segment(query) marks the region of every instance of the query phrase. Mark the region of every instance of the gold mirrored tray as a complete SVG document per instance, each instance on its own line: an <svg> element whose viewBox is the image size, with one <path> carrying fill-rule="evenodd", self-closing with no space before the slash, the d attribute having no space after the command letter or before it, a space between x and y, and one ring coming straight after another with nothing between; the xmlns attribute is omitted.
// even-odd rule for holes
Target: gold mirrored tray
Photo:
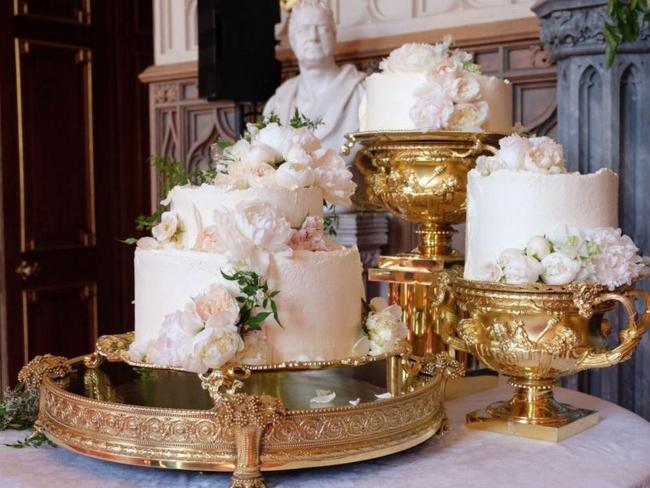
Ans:
<svg viewBox="0 0 650 488"><path fill-rule="evenodd" d="M443 403L445 383L462 372L459 364L442 354L429 362L429 375L420 374L412 361L395 356L357 365L298 371L285 370L259 371L240 377L235 386L223 381L208 382L213 376L178 371L137 367L121 362L84 361L83 357L70 360L71 371L64 379L43 378L41 385L40 413L36 428L57 444L84 455L114 462L162 468L234 472L232 486L264 486L261 470L280 470L341 464L365 460L401 451L420 443L442 431L447 423ZM329 390L337 395L327 404L314 403L319 390Z"/></svg>

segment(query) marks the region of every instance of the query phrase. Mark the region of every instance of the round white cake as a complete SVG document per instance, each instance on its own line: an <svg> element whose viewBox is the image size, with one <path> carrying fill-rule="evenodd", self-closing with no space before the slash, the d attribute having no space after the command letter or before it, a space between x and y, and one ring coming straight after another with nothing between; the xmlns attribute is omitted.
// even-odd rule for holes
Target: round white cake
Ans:
<svg viewBox="0 0 650 488"><path fill-rule="evenodd" d="M365 82L366 94L359 108L360 131L416 130L421 131L449 130L454 131L488 131L500 133L510 132L512 125L512 88L509 82L479 73L480 66L471 63L472 55L462 51L449 49L452 40L448 39L435 45L423 44L406 44L393 51L380 64L381 72L370 75Z"/></svg>
<svg viewBox="0 0 650 488"><path fill-rule="evenodd" d="M575 227L582 230L603 227L618 228L618 176L610 170L602 169L593 174L566 173L552 174L502 169L485 176L475 168L468 174L465 264L464 278L472 280L484 280L487 266L495 262L504 250L512 248L524 248L531 237L548 235L561 226Z"/></svg>

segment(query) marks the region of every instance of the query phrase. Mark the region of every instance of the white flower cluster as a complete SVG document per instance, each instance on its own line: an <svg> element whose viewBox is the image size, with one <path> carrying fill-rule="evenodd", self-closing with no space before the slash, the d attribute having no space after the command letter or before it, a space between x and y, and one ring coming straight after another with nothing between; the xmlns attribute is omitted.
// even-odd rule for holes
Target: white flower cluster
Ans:
<svg viewBox="0 0 650 488"><path fill-rule="evenodd" d="M502 138L499 142L499 150L492 156L478 156L476 168L483 176L487 176L499 170L503 169L551 174L566 173L565 163L562 146L549 137L525 137L515 134Z"/></svg>
<svg viewBox="0 0 650 488"><path fill-rule="evenodd" d="M160 222L151 229L152 235L154 237L143 237L137 240L137 247L144 249L160 249L169 247L175 243L182 232L177 215L173 212L166 211L162 213Z"/></svg>
<svg viewBox="0 0 650 488"><path fill-rule="evenodd" d="M271 254L291 256L294 250L326 251L339 248L324 232L323 219L319 217L307 217L300 229L293 229L285 218L276 209L261 202L239 202L234 208L220 208L215 211L215 223L205 228L199 233L194 249L199 251L219 253L226 256L230 265L239 269L249 269L265 277L270 263Z"/></svg>
<svg viewBox="0 0 650 488"><path fill-rule="evenodd" d="M419 130L436 130L481 131L481 127L488 117L489 105L481 99L481 87L478 76L478 66L471 63L472 55L466 52L449 49L452 41L449 36L442 42L434 45L424 44L406 44L395 50L380 64L380 68L387 72L413 72L426 74L426 81L414 94L416 100L410 111L410 118Z"/></svg>
<svg viewBox="0 0 650 488"><path fill-rule="evenodd" d="M366 320L365 327L367 334L360 338L354 347L355 354L363 355L367 354L376 355L396 350L400 342L408 336L408 329L406 325L402 320L402 311L400 306L394 304L389 306L387 302L383 297L375 297L369 303L370 311Z"/></svg>
<svg viewBox="0 0 650 488"><path fill-rule="evenodd" d="M347 168L345 161L332 150L322 147L319 140L308 127L295 128L272 122L259 129L256 125L249 124L247 137L241 139L223 151L214 184L226 190L245 189L252 187L278 187L292 189L316 187L321 189L325 200L331 204L342 205L351 205L350 197L354 194L356 185L352 180L352 174Z"/></svg>
<svg viewBox="0 0 650 488"><path fill-rule="evenodd" d="M145 361L156 365L178 367L201 374L209 369L218 368L233 360L256 364L267 362L268 356L268 345L261 331L248 331L243 340L237 325L240 317L240 306L234 296L225 286L213 284L207 292L196 297L182 310L169 314L165 318L157 339L148 344L134 342L129 350L130 357L137 361Z"/></svg>
<svg viewBox="0 0 650 488"><path fill-rule="evenodd" d="M509 284L526 284L540 281L550 285L563 285L576 281L583 281L597 283L607 286L611 290L623 285L630 285L640 274L644 265L638 249L629 236L623 235L620 229L604 227L591 229L584 231L574 228L564 226L547 236L535 236L530 239L524 250L516 249L508 249L502 252L496 264L488 266L485 275L485 280L505 282Z"/></svg>

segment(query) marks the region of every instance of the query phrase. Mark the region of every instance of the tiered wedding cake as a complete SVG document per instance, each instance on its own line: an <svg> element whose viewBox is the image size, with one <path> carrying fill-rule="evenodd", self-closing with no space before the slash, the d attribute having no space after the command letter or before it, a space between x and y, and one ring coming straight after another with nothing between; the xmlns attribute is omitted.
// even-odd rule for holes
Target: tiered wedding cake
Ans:
<svg viewBox="0 0 650 488"><path fill-rule="evenodd" d="M165 366L176 366L195 371L218 367L232 360L256 364L341 359L355 354L378 353L390 350L407 334L398 309L375 299L368 310L362 310L363 297L362 267L358 250L337 245L326 233L323 216L323 203L348 204L355 187L344 161L331 150L322 148L303 118L297 116L290 127L281 125L273 118L252 126L244 138L223 151L213 179L200 186L187 185L174 187L162 204L168 208L152 231L153 237L140 239L135 255L135 341L130 351L133 358Z"/></svg>
<svg viewBox="0 0 650 488"><path fill-rule="evenodd" d="M512 129L512 87L508 82L497 78L480 74L480 67L472 62L472 55L466 52L450 49L451 37L436 45L420 44L406 44L393 51L380 64L381 72L370 75L365 81L366 93L359 110L360 131L418 130L425 131L449 130L456 131L486 131L506 133Z"/></svg>
<svg viewBox="0 0 650 488"><path fill-rule="evenodd" d="M470 171L468 179L467 225L465 278L472 280L499 281L512 284L540 282L553 285L562 285L575 281L587 281L601 283L612 289L631 282L639 275L642 265L637 248L629 237L621 234L618 224L618 176L610 170L602 169L592 174L566 173L562 147L547 137L524 137L512 135L501 139L499 151L493 156L478 157L476 169Z"/></svg>

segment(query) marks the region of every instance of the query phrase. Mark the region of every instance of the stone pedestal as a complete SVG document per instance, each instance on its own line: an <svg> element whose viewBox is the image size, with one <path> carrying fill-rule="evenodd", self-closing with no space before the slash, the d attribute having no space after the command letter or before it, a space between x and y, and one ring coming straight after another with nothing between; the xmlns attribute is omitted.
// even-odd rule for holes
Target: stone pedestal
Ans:
<svg viewBox="0 0 650 488"><path fill-rule="evenodd" d="M607 2L602 0L544 0L536 3L532 8L540 19L542 30L541 38L557 64L557 95L558 137L564 148L569 169L585 173L596 171L600 168L609 168L619 174L619 219L624 233L629 234L646 255L650 251L650 201L647 197L647 190L650 186L650 64L650 28L646 23L637 42L622 44L610 70L605 67L603 24L606 18ZM650 379L643 365L650 354L650 345L646 339L631 360L618 367L584 373L578 377L569 379L569 383L583 390L616 402L650 419Z"/></svg>

